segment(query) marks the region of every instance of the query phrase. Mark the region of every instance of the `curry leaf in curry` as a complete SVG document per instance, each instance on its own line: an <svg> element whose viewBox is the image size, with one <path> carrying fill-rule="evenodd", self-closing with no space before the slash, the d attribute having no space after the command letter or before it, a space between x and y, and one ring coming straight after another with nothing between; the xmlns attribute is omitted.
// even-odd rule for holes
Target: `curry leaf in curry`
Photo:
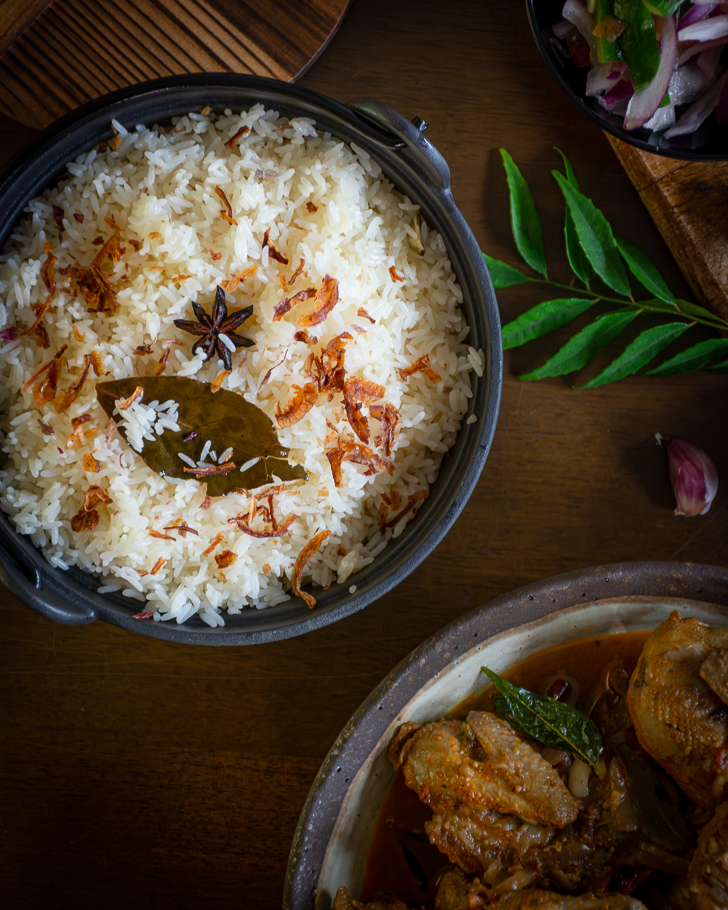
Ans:
<svg viewBox="0 0 728 910"><path fill-rule="evenodd" d="M559 289L559 298L539 303L502 327L503 349L516 347L553 332L597 305L608 304L608 312L598 305L592 321L580 327L577 333L542 365L527 372L519 378L530 381L569 374L585 367L638 317L661 317L661 324L641 329L603 371L578 388L591 389L633 375L648 365L689 330L700 326L723 333L728 331L728 322L696 303L675 298L655 266L633 242L614 231L600 210L580 191L576 176L566 156L557 149L563 160L566 174L552 171L566 201L564 226L567 257L571 270L585 288L557 282L547 278L545 259L541 260L541 227L531 192L514 162L505 150L501 150L509 189L512 230L518 251L538 275L534 276L509 264L483 254L495 288L500 289L531 283ZM686 373L698 369L728 373L727 348L724 338L694 339L686 349L667 357L643 375L655 377ZM654 296L645 299L633 298L624 264L645 291ZM607 287L606 293L590 288L591 270Z"/></svg>
<svg viewBox="0 0 728 910"><path fill-rule="evenodd" d="M505 720L519 732L526 736L552 748L564 750L596 769L602 749L602 737L596 725L580 711L558 700L539 695L514 685L486 667L481 667L482 671L491 681L499 693L493 700L496 709Z"/></svg>
<svg viewBox="0 0 728 910"><path fill-rule="evenodd" d="M211 385L190 378L170 376L147 376L97 383L96 388L97 399L108 416L119 422L115 402L120 399L127 399L140 387L147 402L174 400L178 405L178 421L180 432L167 430L152 441L146 439L140 456L149 467L160 475L188 480L196 477L194 470L178 456L182 453L198 465L206 441L211 440L213 450L220 455L231 448L232 452L227 462L236 466L227 473L215 475L199 474L196 478L207 483L207 493L211 496L221 496L241 488L253 489L274 481L274 476L283 481L308 478L303 466L288 464L289 450L280 444L273 422L262 410L236 393L222 389L213 393ZM239 469L257 458L257 462L243 472ZM124 424L121 420L117 429L125 436Z"/></svg>

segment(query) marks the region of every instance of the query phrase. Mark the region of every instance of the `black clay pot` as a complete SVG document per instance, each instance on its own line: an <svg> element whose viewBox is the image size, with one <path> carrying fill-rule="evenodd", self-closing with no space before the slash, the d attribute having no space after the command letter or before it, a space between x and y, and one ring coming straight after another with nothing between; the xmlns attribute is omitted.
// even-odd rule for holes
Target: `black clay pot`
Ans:
<svg viewBox="0 0 728 910"><path fill-rule="evenodd" d="M194 616L182 625L132 619L140 605L117 595L98 595L99 579L77 570L63 571L52 568L29 539L18 534L4 513L0 513L0 579L18 599L49 618L65 623L80 624L102 619L136 632L185 644L232 645L258 643L299 635L352 614L387 592L414 570L442 539L464 507L481 474L494 434L500 402L503 365L499 315L493 289L477 242L452 198L447 163L422 134L428 125L416 117L412 123L379 102L364 99L348 107L304 88L264 78L223 74L204 74L173 77L144 83L100 98L60 120L24 149L0 175L1 249L29 200L54 182L69 160L112 136L111 119L127 125L163 123L174 116L204 107L242 109L260 102L284 115L313 117L318 127L369 152L398 189L420 205L426 221L441 234L464 295L463 309L471 329L469 343L486 353L485 375L474 378L472 408L478 422L463 426L416 521L371 564L355 576L356 594L349 594L350 581L317 594L318 605L311 611L300 598L263 610L250 609L226 618L225 626L212 629Z"/></svg>

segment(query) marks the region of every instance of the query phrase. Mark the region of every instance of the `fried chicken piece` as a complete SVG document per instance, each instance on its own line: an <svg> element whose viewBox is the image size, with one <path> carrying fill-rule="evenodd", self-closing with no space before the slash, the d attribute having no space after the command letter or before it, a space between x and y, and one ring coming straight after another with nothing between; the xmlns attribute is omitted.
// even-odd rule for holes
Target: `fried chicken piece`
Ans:
<svg viewBox="0 0 728 910"><path fill-rule="evenodd" d="M670 775L693 801L704 807L713 809L728 796L728 782L722 773L722 759L728 747L728 708L716 690L725 694L726 682L721 669L728 658L728 631L710 626L695 619L684 619L675 611L648 638L631 679L627 701L640 744Z"/></svg>
<svg viewBox="0 0 728 910"><path fill-rule="evenodd" d="M333 902L332 910L411 910L402 900L394 898L390 900L377 900L369 902L360 902L351 897L346 887L340 887L337 892Z"/></svg>
<svg viewBox="0 0 728 910"><path fill-rule="evenodd" d="M444 873L439 882L435 898L433 910L478 910L482 907L491 906L494 895L492 889L481 883L479 879L473 879L463 873L460 869L454 868Z"/></svg>
<svg viewBox="0 0 728 910"><path fill-rule="evenodd" d="M556 893L539 890L524 890L504 896L493 906L491 910L648 910L641 901L626 895L615 894L598 897L588 894L575 897L561 895Z"/></svg>
<svg viewBox="0 0 728 910"><path fill-rule="evenodd" d="M515 816L533 824L551 825L560 829L576 819L578 804L551 765L547 762L504 721L490 713L473 711L469 713L466 724L459 721L443 721L420 728L402 747L398 759L403 768L407 785L418 793L423 802L446 809L452 808L455 801Z"/></svg>
<svg viewBox="0 0 728 910"><path fill-rule="evenodd" d="M576 820L578 804L551 765L547 762L505 722L487 712L471 712L467 721L442 721L421 727L414 724L402 725L390 744L388 755L395 768L402 768L406 783L433 812L433 819L424 825L430 841L453 862L469 874L480 874L506 854L516 863L534 846L548 844L557 830Z"/></svg>
<svg viewBox="0 0 728 910"><path fill-rule="evenodd" d="M696 849L688 874L688 880L690 888L691 904L693 910L724 910L728 905L728 802L724 802L718 809L715 815L703 828L698 838Z"/></svg>

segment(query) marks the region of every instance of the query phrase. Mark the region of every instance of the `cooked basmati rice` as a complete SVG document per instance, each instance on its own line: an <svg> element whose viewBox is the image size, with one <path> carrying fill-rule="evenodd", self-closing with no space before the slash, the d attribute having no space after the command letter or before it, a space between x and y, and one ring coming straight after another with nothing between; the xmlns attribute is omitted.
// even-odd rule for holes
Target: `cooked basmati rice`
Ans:
<svg viewBox="0 0 728 910"><path fill-rule="evenodd" d="M40 276L46 242L53 244L57 290L45 322L52 342L49 351L24 336L0 342L0 402L6 461L0 473L0 506L56 567L78 566L101 577L101 591L143 600L156 619L183 622L195 613L212 628L247 606L263 608L289 600L295 558L316 533L328 529L332 534L305 569L304 582L326 587L346 580L367 565L402 531L416 510L399 518L394 506L380 526L379 509L385 501L402 502L434 481L442 456L453 443L472 396L469 372L483 373L484 355L465 344L468 328L460 308L462 295L440 236L422 223L423 256L415 255L407 240L418 207L396 192L369 154L318 131L309 118L286 120L258 105L243 113L215 118L190 113L166 128L113 124L120 146L83 154L67 165L70 176L29 203L0 259L0 329L30 327L47 291ZM345 439L354 439L340 398L323 395L300 422L277 431L280 440L309 474L308 482L288 485L274 500L279 522L294 513L297 518L280 539L253 539L227 520L248 510L251 494L240 492L207 501L204 481L162 478L142 462L143 444L157 434L178 431L176 403L134 401L124 413L128 444L117 432L106 435L107 419L95 397L93 373L68 411L57 413L50 402L37 411L28 379L67 343L61 388L78 378L84 355L99 350L109 380L149 374L163 352L160 342L149 357L133 353L141 345L175 339L165 373L212 383L224 365L191 353L193 339L174 326L174 318L191 318L191 300L210 310L216 287L252 264L258 269L226 297L232 310L253 302L255 308L243 331L256 345L235 355L225 386L260 407L272 418L306 381L304 360L346 330L355 337L344 355L347 374L383 385L402 422L391 475L385 471L367 477L363 464L342 464L343 486L335 487L325 449L332 447L330 425ZM120 306L113 314L91 312L61 271L70 265L89 265L109 235L108 216L120 227L123 252L109 276ZM316 346L294 340L302 307L273 322L274 306L285 296L321 283L328 274L338 280L340 301L322 324L314 328ZM99 525L76 532L70 526L91 484L103 488L113 501L99 507ZM441 379L435 383L419 372L403 382L398 373L426 354ZM302 258L306 271L291 291L283 294L279 275L289 278ZM90 414L77 448L71 448L72 418ZM237 225L223 219L216 186L224 190ZM268 229L271 242L290 262L283 266L261 244ZM205 442L202 462L216 465L215 439ZM251 129L231 150L224 145L243 125ZM227 550L236 556L222 572L214 557ZM86 474L83 456L91 452L100 470ZM63 211L62 229L55 221L54 205ZM173 532L183 522L198 534ZM370 417L373 448L379 425ZM223 535L215 549L203 555L217 535ZM231 452L218 447L222 463ZM375 324L360 317L363 307Z"/></svg>

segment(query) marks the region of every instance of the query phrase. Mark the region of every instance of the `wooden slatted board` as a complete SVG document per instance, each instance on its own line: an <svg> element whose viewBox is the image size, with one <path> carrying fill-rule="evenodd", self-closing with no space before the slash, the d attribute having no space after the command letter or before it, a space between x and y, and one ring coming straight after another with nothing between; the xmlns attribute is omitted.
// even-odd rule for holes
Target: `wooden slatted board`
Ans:
<svg viewBox="0 0 728 910"><path fill-rule="evenodd" d="M291 81L298 77L322 51L339 25L351 0L52 0L0 0L0 111L28 126L41 129L80 105L107 92L146 80L174 74L205 72L251 73Z"/></svg>
<svg viewBox="0 0 728 910"><path fill-rule="evenodd" d="M608 135L611 144L698 299L713 311L728 320L728 162L691 162L659 156L641 151Z"/></svg>

